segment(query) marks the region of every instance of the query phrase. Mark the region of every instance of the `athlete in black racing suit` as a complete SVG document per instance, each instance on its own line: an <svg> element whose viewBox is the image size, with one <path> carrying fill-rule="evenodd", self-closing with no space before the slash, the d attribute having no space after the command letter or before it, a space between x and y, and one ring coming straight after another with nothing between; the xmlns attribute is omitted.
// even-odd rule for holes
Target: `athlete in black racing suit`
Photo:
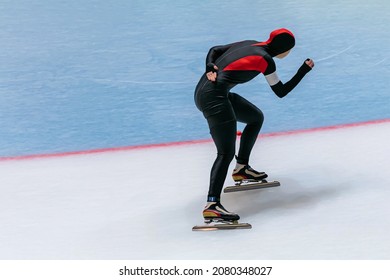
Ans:
<svg viewBox="0 0 390 280"><path fill-rule="evenodd" d="M206 71L196 86L195 95L195 102L198 109L202 112L208 123L211 135L217 149L217 157L211 169L210 182L206 206L203 211L203 215L206 222L214 220L225 220L230 221L239 220L239 216L226 210L220 203L220 196L230 163L234 157L237 129L237 121L246 123L245 129L243 130L238 153L236 157L237 163L232 176L235 181L246 179L262 180L267 177L266 173L257 171L249 166L249 157L263 123L264 118L261 110L241 96L230 91L236 85L250 81L260 73L264 75L274 93L281 98L287 95L315 65L311 58L305 61L290 81L283 83L278 78L273 57L284 58L295 45L294 35L288 30L283 28L272 31L270 37L266 42L261 42L249 40L211 48L206 59Z"/></svg>

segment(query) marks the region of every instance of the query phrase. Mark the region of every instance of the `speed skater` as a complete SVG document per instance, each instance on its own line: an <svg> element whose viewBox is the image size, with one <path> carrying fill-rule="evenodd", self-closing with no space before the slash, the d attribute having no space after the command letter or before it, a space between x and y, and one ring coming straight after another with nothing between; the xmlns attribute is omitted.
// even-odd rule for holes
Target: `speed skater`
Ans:
<svg viewBox="0 0 390 280"><path fill-rule="evenodd" d="M196 87L194 97L196 106L200 110L207 121L211 135L217 150L217 156L211 169L210 180L206 206L203 212L203 216L206 221L217 219L229 221L236 221L241 218L235 213L227 211L220 203L222 189L226 178L229 166L235 155L235 150L237 130L237 121L247 124L242 133L238 152L236 158L236 164L232 176L235 181L246 179L261 180L267 177L267 173L257 171L248 164L251 152L264 121L263 113L259 108L241 96L231 91L236 85L246 83L262 73L272 90L278 97L282 98L295 88L305 75L314 67L313 59L306 59L295 74L288 82L284 83L278 78L274 57L281 59L287 56L295 44L295 38L292 32L284 28L271 31L268 41L260 42L253 40L248 40L212 47L209 51L206 58L206 69Z"/></svg>

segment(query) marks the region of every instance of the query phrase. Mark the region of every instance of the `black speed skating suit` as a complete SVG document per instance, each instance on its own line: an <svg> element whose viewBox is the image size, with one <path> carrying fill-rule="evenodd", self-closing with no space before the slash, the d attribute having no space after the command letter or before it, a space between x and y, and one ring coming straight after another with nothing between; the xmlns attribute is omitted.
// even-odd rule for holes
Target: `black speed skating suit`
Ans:
<svg viewBox="0 0 390 280"><path fill-rule="evenodd" d="M283 84L279 79L276 73L276 68L273 57L290 50L295 45L295 39L292 33L286 29L279 29L272 32L269 39L265 42L249 40L211 48L206 59L206 71L195 88L195 102L198 109L202 112L208 123L211 135L217 149L217 156L211 171L208 201L219 201L220 196L230 163L234 157L237 128L237 121L247 124L242 134L237 158L237 162L241 164L248 164L250 154L262 125L264 119L262 111L243 97L231 91L234 86L251 80L261 73L265 76L274 93L281 98L287 95L311 69L305 62L289 82ZM217 80L213 82L208 80L205 74L210 71L217 71ZM219 70L213 69L215 64Z"/></svg>

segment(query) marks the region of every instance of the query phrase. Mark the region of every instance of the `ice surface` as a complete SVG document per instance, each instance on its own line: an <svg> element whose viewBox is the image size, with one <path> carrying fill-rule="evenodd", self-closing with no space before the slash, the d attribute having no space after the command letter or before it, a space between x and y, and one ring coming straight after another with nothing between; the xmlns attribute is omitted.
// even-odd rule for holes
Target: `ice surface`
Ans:
<svg viewBox="0 0 390 280"><path fill-rule="evenodd" d="M390 259L389 219L390 183L389 175L390 157L390 122L380 124L326 131L260 138L253 151L251 165L257 169L267 171L272 179L282 182L282 187L258 191L223 194L222 201L225 207L240 214L241 220L252 224L253 229L216 232L192 232L191 227L202 222L201 212L206 200L209 171L215 156L215 149L212 143L190 145L43 159L0 162L0 259ZM225 185L233 183L229 176Z"/></svg>
<svg viewBox="0 0 390 280"><path fill-rule="evenodd" d="M169 1L162 6L160 1L108 1L86 0L50 1L2 0L0 14L0 259L350 259L390 259L389 222L389 123L327 131L261 138L254 150L251 163L254 168L266 171L282 184L281 188L223 195L223 203L227 209L238 212L244 221L253 224L251 230L200 233L191 231L192 226L202 223L201 213L206 198L210 169L215 156L215 149L212 143L31 160L3 161L4 157L63 152L209 138L206 122L193 103L193 90L204 69L204 59L210 46L246 39L265 40L272 29L286 27L294 31L298 42L291 55L277 64L281 79L286 82L306 58L311 57L316 63L315 68L290 95L281 100L274 96L262 77L233 89L262 109L266 119L262 132L282 131L389 118L390 101L388 88L390 32L389 0L299 1Z"/></svg>
<svg viewBox="0 0 390 280"><path fill-rule="evenodd" d="M281 100L274 95L262 75L246 84L233 89L263 110L266 119L262 132L273 132L390 118L390 97L387 88L390 75L390 25L390 2L386 0L354 0L336 1L282 0L264 1L236 0L195 1L191 0L167 1L162 6L160 0L119 0L113 1L91 0L39 0L0 0L0 157L59 152L209 138L206 121L195 106L193 99L194 88L205 69L205 57L210 47L247 39L266 40L271 30L282 27L291 28L297 39L295 48L286 59L276 61L279 76L283 82L288 81L306 58L311 57L316 63L315 67L292 93Z"/></svg>

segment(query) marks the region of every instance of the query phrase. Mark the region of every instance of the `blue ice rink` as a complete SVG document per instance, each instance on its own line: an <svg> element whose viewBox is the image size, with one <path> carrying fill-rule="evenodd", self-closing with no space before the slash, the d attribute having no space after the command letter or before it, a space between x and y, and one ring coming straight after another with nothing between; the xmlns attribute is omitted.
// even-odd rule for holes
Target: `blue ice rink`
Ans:
<svg viewBox="0 0 390 280"><path fill-rule="evenodd" d="M387 0L309 1L200 1L98 1L0 0L0 259L150 259L231 259L253 260L266 259L390 259L389 223L390 109L389 86L390 4ZM193 102L193 90L204 69L205 56L211 46L247 39L266 40L271 29L289 27L295 34L298 43L289 57L276 61L280 78L287 82L307 57L313 58L317 65L290 95L283 99L276 98L262 76L234 89L261 108L266 116L262 134L341 125L336 129L326 129L259 138L251 157L251 165L258 170L264 170L283 185L279 188L223 195L223 204L253 226L251 230L200 233L191 231L192 226L203 223L201 213L205 204L210 170L216 151L212 142L162 147L133 149L48 158L8 160L17 156L52 154L209 138L208 126ZM232 184L230 171L225 185ZM362 123L356 126L341 126L349 123Z"/></svg>
<svg viewBox="0 0 390 280"><path fill-rule="evenodd" d="M280 101L272 92L262 76L234 89L264 110L266 121L262 132L273 132L390 118L390 106L388 86L390 62L388 58L390 45L389 17L390 3L384 0L364 1L360 0L340 1L274 1L270 2L256 1L151 1L48 1L1 0L0 7L0 157L74 151L209 138L208 129L204 120L193 104L193 90L204 69L204 59L210 47L245 39L267 40L270 30L285 26L295 32L297 44L290 56L284 60L277 60L278 71L282 81L287 81L308 56L318 61L315 68L290 96Z"/></svg>

